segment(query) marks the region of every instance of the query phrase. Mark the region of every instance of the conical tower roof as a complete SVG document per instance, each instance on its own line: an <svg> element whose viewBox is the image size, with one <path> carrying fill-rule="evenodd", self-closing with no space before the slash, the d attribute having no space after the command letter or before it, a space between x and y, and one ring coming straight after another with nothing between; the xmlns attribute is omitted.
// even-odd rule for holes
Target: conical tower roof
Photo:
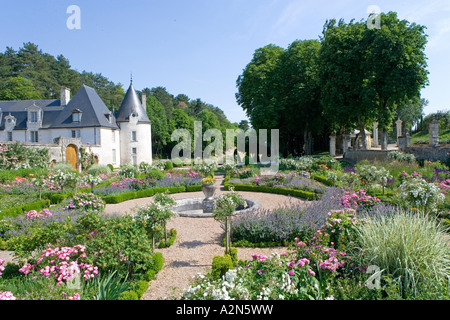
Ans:
<svg viewBox="0 0 450 320"><path fill-rule="evenodd" d="M128 122L132 114L138 117L138 123L151 123L147 115L147 114L142 105L134 88L132 82L126 94L122 103L116 116L116 122Z"/></svg>

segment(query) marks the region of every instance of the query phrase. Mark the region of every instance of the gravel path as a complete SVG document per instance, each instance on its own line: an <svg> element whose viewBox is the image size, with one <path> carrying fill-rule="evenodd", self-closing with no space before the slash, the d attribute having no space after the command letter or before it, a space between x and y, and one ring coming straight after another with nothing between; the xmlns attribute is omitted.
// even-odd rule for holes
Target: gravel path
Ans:
<svg viewBox="0 0 450 320"><path fill-rule="evenodd" d="M205 273L211 266L213 257L225 254L221 243L224 232L219 222L211 218L196 218L178 217L171 220L167 225L168 229L175 228L178 233L176 242L169 248L155 250L163 254L165 261L164 267L158 274L156 279L150 282L150 287L141 299L145 300L172 299L179 297L180 292L189 286L189 281L198 273ZM258 201L262 208L272 209L291 202L304 204L305 201L287 196L263 193L239 192L244 198ZM105 211L109 213L130 214L135 207L147 204L153 198L146 198L127 201L119 204L107 205ZM256 253L268 255L273 252L283 252L287 248L238 248L238 259L251 260L251 254ZM204 196L202 192L182 193L173 195L175 199L196 198ZM216 196L225 193L223 186L223 176L216 176L216 183L219 187L216 192Z"/></svg>

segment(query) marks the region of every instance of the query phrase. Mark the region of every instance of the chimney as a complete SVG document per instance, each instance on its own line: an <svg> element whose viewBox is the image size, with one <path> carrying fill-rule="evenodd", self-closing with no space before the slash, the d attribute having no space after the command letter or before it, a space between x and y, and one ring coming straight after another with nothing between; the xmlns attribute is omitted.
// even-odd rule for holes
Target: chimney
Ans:
<svg viewBox="0 0 450 320"><path fill-rule="evenodd" d="M61 106L66 106L69 102L71 97L70 96L70 89L65 87L63 88L61 88L61 94L60 96Z"/></svg>
<svg viewBox="0 0 450 320"><path fill-rule="evenodd" d="M142 102L141 103L143 108L145 112L147 111L146 106L146 94L144 93L141 94L141 98Z"/></svg>

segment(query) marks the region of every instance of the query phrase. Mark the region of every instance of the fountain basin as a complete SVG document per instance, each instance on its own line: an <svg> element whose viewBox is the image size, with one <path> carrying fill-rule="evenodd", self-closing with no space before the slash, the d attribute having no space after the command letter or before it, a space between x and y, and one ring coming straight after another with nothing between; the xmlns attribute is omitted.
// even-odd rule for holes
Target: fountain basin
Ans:
<svg viewBox="0 0 450 320"><path fill-rule="evenodd" d="M188 198L186 199L180 199L176 201L177 203L173 209L175 213L182 217L201 218L213 217L213 214L209 212L204 212L204 208L203 204L204 198ZM260 208L260 203L254 200L244 199L247 204L247 208L240 210L235 211L232 215L242 214L247 212L253 210Z"/></svg>

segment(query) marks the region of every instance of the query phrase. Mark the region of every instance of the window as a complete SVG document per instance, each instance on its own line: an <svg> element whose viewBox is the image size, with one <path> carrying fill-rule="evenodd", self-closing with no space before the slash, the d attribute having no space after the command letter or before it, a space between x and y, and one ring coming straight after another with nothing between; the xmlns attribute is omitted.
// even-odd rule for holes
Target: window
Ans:
<svg viewBox="0 0 450 320"><path fill-rule="evenodd" d="M137 148L132 148L132 163L133 165L137 165Z"/></svg>
<svg viewBox="0 0 450 320"><path fill-rule="evenodd" d="M80 122L81 120L81 113L78 112L74 112L72 115L72 121L75 122Z"/></svg>
<svg viewBox="0 0 450 320"><path fill-rule="evenodd" d="M132 131L132 136L131 140L133 141L137 141L137 132L136 131Z"/></svg>
<svg viewBox="0 0 450 320"><path fill-rule="evenodd" d="M115 131L112 131L112 142L115 143L116 141L116 135Z"/></svg>
<svg viewBox="0 0 450 320"><path fill-rule="evenodd" d="M112 163L116 163L116 149L112 149Z"/></svg>
<svg viewBox="0 0 450 320"><path fill-rule="evenodd" d="M72 138L80 138L80 130L72 130Z"/></svg>
<svg viewBox="0 0 450 320"><path fill-rule="evenodd" d="M30 117L29 121L32 123L37 123L38 121L38 112L36 111L31 111L30 113Z"/></svg>
<svg viewBox="0 0 450 320"><path fill-rule="evenodd" d="M36 131L31 131L30 134L30 142L35 142L35 143L39 142L38 139L38 132Z"/></svg>
<svg viewBox="0 0 450 320"><path fill-rule="evenodd" d="M9 141L13 141L13 133L11 132L7 132L7 140Z"/></svg>

